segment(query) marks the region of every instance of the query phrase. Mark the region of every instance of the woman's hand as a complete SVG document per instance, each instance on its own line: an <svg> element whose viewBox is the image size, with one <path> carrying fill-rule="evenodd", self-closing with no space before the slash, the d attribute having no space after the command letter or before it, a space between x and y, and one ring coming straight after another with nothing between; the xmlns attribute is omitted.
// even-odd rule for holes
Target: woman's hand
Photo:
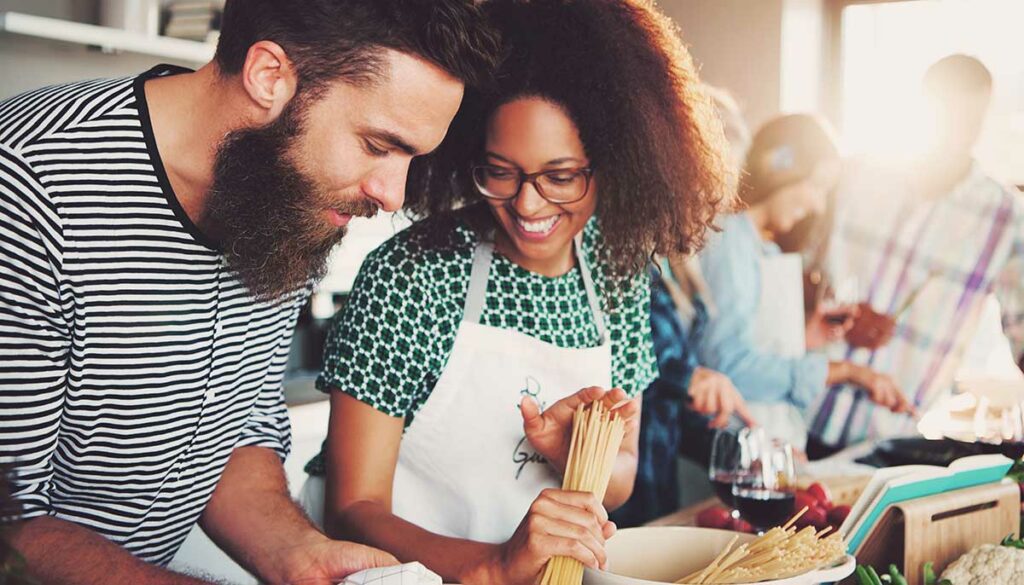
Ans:
<svg viewBox="0 0 1024 585"><path fill-rule="evenodd" d="M524 430L531 446L551 464L559 473L564 475L571 441L573 417L578 406L600 400L609 408L615 408L616 413L624 422L624 437L613 464L612 472L603 504L610 509L615 509L628 499L635 481L638 459L641 401L639 397L630 399L623 389L606 390L591 386L553 404L542 413L532 399L525 398L521 404L521 410L524 421Z"/></svg>
<svg viewBox="0 0 1024 585"><path fill-rule="evenodd" d="M854 326L860 311L859 306L850 304L824 310L819 306L809 317L806 324L805 345L808 350L818 349L828 344L842 339Z"/></svg>
<svg viewBox="0 0 1024 585"><path fill-rule="evenodd" d="M744 399L728 377L721 373L704 367L697 367L694 371L690 381L688 392L691 399L691 409L698 413L714 417L709 423L709 428L724 428L728 423L733 412L748 426L752 427L757 426L757 422L748 410Z"/></svg>
<svg viewBox="0 0 1024 585"><path fill-rule="evenodd" d="M639 428L639 400L629 401L627 393L620 389L607 391L599 387L588 387L558 401L541 412L535 400L528 396L523 398L520 408L523 419L524 431L530 444L538 454L544 457L555 469L564 474L570 446L574 415L579 405L587 405L598 400L604 400L606 406L611 407L628 400L628 402L617 408L617 414L626 422L626 438L622 445L627 445L631 433L636 434Z"/></svg>
<svg viewBox="0 0 1024 585"><path fill-rule="evenodd" d="M509 541L498 547L494 558L490 560L485 570L475 573L481 576L481 583L509 585L532 585L538 582L548 561L555 556L570 557L589 567L602 568L606 565L605 543L614 533L617 527L609 520L605 509L593 494L546 489L537 498Z"/></svg>

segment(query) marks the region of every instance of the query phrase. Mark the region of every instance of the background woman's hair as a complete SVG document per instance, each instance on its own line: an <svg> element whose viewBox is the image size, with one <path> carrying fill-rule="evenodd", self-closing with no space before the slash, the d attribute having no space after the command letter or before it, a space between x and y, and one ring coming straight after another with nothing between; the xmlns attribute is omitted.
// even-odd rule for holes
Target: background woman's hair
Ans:
<svg viewBox="0 0 1024 585"><path fill-rule="evenodd" d="M597 211L603 237L602 252L615 277L625 277L643 271L652 253L690 253L702 245L707 229L722 205L732 201L726 186L721 125L673 23L647 0L491 0L483 5L486 16L502 36L504 58L497 74L496 86L485 92L469 90L443 144L434 154L414 161L407 188L407 208L414 217L443 214L480 198L470 178L469 167L482 156L487 118L499 106L520 97L540 97L560 106L574 120L600 188Z"/></svg>

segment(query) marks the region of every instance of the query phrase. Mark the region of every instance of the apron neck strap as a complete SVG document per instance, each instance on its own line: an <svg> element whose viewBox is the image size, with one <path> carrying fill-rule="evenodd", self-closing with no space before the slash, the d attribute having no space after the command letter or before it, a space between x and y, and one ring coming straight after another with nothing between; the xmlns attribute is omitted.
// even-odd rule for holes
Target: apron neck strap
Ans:
<svg viewBox="0 0 1024 585"><path fill-rule="evenodd" d="M464 309L464 320L475 323L479 323L483 310L486 294L489 272L493 260L494 246L492 242L481 240L474 249L470 279ZM580 233L574 240L574 252L582 276L584 287L593 316L600 338L600 344L607 340L606 324L589 266L581 249L582 238Z"/></svg>
<svg viewBox="0 0 1024 585"><path fill-rule="evenodd" d="M574 238L574 248L581 273L590 308L597 328L601 344L607 342L607 334L605 320L599 297L598 297L589 265L582 250L582 232Z"/></svg>
<svg viewBox="0 0 1024 585"><path fill-rule="evenodd" d="M465 303L463 319L474 323L479 323L485 301L488 277L493 258L493 243L481 240L474 249L470 279Z"/></svg>

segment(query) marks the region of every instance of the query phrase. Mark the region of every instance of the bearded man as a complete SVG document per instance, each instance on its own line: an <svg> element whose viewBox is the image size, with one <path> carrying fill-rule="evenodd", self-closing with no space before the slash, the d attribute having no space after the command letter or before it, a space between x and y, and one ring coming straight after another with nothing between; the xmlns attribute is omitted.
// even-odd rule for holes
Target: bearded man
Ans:
<svg viewBox="0 0 1024 585"><path fill-rule="evenodd" d="M471 0L228 0L215 60L195 72L163 65L134 78L89 81L40 89L0 103L0 464L11 466L11 494L22 510L12 541L42 583L204 583L163 569L197 520L216 543L264 582L325 584L361 568L396 562L388 554L323 536L290 499L282 466L291 441L281 382L296 317L351 218L401 208L409 162L439 146L467 88L486 81L496 60L496 45Z"/></svg>

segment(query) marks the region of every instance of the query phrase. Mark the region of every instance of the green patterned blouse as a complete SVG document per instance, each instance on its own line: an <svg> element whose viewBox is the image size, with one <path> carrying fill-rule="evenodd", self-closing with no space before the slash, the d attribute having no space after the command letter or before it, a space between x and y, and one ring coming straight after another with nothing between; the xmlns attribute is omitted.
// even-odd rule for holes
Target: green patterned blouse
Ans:
<svg viewBox="0 0 1024 585"><path fill-rule="evenodd" d="M344 308L334 318L327 339L323 369L315 384L322 392L341 391L391 416L404 418L406 428L429 397L448 360L463 315L477 235L460 214L454 230L442 245L427 239L439 229L450 229L435 218L428 218L395 235L369 255L362 266ZM579 269L558 277L548 277L525 270L495 251L480 324L518 331L564 348L586 348L598 345L599 337ZM650 331L650 281L646 272L633 278L606 311L606 325L612 345L612 384L634 395L645 389L658 374ZM587 223L583 233L582 249L592 270L598 296L605 302L608 279L594 249L600 236L596 218ZM313 474L323 473L319 455L306 469Z"/></svg>

